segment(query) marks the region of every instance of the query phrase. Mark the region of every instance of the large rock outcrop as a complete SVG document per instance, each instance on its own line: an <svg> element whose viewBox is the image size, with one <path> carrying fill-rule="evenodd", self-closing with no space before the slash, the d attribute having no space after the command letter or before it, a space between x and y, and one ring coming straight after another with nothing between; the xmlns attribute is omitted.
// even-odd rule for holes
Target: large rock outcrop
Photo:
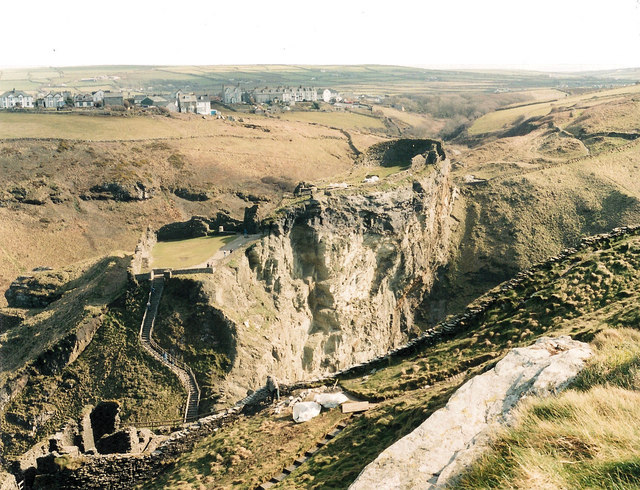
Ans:
<svg viewBox="0 0 640 490"><path fill-rule="evenodd" d="M404 342L418 330L414 322L414 308L433 284L436 270L447 261L453 187L449 179L449 162L445 160L430 166L419 173L404 173L386 185L388 190L377 190L368 194L347 191L328 195L317 194L302 205L263 225L264 237L242 253L235 252L218 267L213 276L202 279L202 288L210 300L210 306L217 309L236 326L237 354L226 385L232 389L230 398L243 394L246 389L263 385L267 374L276 373L281 380L292 381L332 372L375 357Z"/></svg>
<svg viewBox="0 0 640 490"><path fill-rule="evenodd" d="M591 349L587 344L573 340L569 337L550 338L543 337L530 347L513 349L493 369L468 381L453 395L445 407L437 411L415 430L389 447L364 469L355 482L349 488L353 490L374 488L397 489L425 489L446 486L485 448L491 434L495 432L498 425L508 420L510 412L519 400L526 396L553 393L566 387L582 368L586 359L591 356Z"/></svg>

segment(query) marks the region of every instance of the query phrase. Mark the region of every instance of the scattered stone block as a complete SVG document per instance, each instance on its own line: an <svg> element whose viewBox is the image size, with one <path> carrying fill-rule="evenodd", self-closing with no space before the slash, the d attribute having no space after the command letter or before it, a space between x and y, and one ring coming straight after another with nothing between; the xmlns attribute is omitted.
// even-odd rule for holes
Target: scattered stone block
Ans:
<svg viewBox="0 0 640 490"><path fill-rule="evenodd" d="M319 415L321 411L321 405L315 402L311 401L312 402L300 402L293 406L293 418L295 422L300 423L305 422Z"/></svg>
<svg viewBox="0 0 640 490"><path fill-rule="evenodd" d="M350 402L342 404L342 413L350 413L366 411L371 407L368 401L364 401L362 402Z"/></svg>
<svg viewBox="0 0 640 490"><path fill-rule="evenodd" d="M315 401L320 404L324 408L330 409L335 408L348 400L348 397L344 393L340 392L338 393L322 393L315 396Z"/></svg>

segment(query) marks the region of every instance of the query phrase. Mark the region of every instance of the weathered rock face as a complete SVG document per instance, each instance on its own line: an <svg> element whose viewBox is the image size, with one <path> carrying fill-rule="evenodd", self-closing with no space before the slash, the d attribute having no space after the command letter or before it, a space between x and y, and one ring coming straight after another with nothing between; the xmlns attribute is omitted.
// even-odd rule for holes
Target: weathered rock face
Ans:
<svg viewBox="0 0 640 490"><path fill-rule="evenodd" d="M119 182L107 182L95 185L90 188L89 192L80 196L84 200L98 200L133 201L142 201L152 198L156 190L150 183L136 182L129 183Z"/></svg>
<svg viewBox="0 0 640 490"><path fill-rule="evenodd" d="M498 425L508 420L511 410L522 397L530 395L542 395L563 389L578 373L591 353L590 347L585 343L574 341L568 337L551 338L543 337L530 347L514 349L491 370L470 380L453 395L445 407L437 411L415 430L385 450L363 470L350 489L390 488L397 489L419 489L439 487L449 484L486 447L490 434L495 432Z"/></svg>
<svg viewBox="0 0 640 490"><path fill-rule="evenodd" d="M219 226L223 226L226 231L241 231L242 227L242 222L233 218L225 211L219 211L214 218L209 218L202 216L194 216L185 222L181 222L171 223L163 226L158 230L157 235L158 240L170 240L203 237L213 232L217 232Z"/></svg>
<svg viewBox="0 0 640 490"><path fill-rule="evenodd" d="M3 471L0 471L0 490L19 490L20 488L17 483L14 476Z"/></svg>
<svg viewBox="0 0 640 490"><path fill-rule="evenodd" d="M235 254L203 284L213 307L218 308L237 325L237 355L229 380L236 385L235 397L247 389L263 385L267 374L276 373L279 379L291 381L331 372L376 356L405 341L414 329L414 307L432 286L436 269L446 262L449 233L449 217L453 190L449 178L449 161L442 161L416 177L395 183L395 188L366 195L354 193L330 196L317 196L304 206L265 226L265 237L250 247L244 255Z"/></svg>
<svg viewBox="0 0 640 490"><path fill-rule="evenodd" d="M37 273L33 275L18 276L5 292L5 297L9 306L17 308L44 308L61 297L62 293L62 287L67 279L63 273Z"/></svg>

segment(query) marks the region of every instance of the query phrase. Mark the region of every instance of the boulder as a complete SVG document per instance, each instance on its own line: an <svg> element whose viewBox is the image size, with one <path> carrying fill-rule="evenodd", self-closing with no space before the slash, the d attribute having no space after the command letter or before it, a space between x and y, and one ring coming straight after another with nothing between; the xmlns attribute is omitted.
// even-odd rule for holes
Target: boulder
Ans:
<svg viewBox="0 0 640 490"><path fill-rule="evenodd" d="M62 287L63 283L55 281L52 274L36 274L32 275L20 276L13 281L8 289L4 293L9 307L20 308L44 308L62 296Z"/></svg>
<svg viewBox="0 0 640 490"><path fill-rule="evenodd" d="M452 396L445 407L435 412L415 430L389 447L362 471L350 489L388 488L430 488L450 485L457 475L475 459L487 445L491 434L495 433L501 423L508 422L510 411L523 396L553 393L566 387L582 368L586 359L592 355L589 345L565 337L555 338L542 337L533 346L513 349L491 370L468 381Z"/></svg>
<svg viewBox="0 0 640 490"><path fill-rule="evenodd" d="M348 401L348 397L342 392L336 393L325 393L319 394L315 396L315 401L319 404L324 408L328 409L335 408L347 401Z"/></svg>
<svg viewBox="0 0 640 490"><path fill-rule="evenodd" d="M310 402L299 402L293 406L293 418L295 422L300 423L308 421L315 417L319 415L321 411L321 405L318 403L312 401Z"/></svg>

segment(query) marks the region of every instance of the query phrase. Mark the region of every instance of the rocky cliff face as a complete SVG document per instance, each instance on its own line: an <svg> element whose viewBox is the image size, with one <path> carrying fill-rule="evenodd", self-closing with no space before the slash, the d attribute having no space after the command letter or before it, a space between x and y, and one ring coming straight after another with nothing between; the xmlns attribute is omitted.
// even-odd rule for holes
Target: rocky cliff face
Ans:
<svg viewBox="0 0 640 490"><path fill-rule="evenodd" d="M203 279L203 287L213 306L237 325L237 351L228 386L235 397L246 389L261 386L269 373L291 381L331 372L376 356L400 344L418 330L414 320L414 308L433 284L436 270L446 262L453 189L449 177L449 162L445 160L429 166L419 173L406 173L384 188L369 193L345 192L335 195L317 195L266 226L264 237L244 252L235 251L210 278Z"/></svg>

